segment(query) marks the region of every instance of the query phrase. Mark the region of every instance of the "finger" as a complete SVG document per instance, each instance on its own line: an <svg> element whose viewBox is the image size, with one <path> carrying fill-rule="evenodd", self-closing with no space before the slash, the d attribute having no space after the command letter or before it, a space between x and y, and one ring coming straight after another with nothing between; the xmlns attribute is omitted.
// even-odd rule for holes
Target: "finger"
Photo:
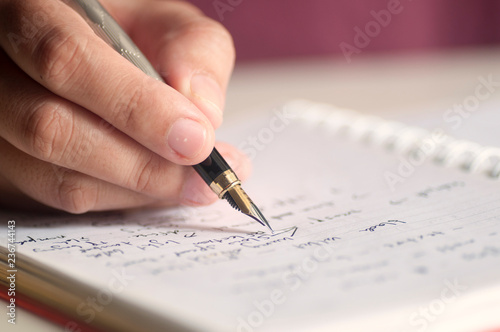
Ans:
<svg viewBox="0 0 500 332"><path fill-rule="evenodd" d="M139 193L159 199L177 200L187 174L188 168L174 164L145 148L93 114L76 105L53 94L33 81L23 73L14 67L0 65L6 75L0 78L0 135L20 150L41 160L67 168Z"/></svg>
<svg viewBox="0 0 500 332"><path fill-rule="evenodd" d="M78 106L59 98L31 80L23 73L12 65L0 54L0 69L5 75L0 78L0 132L2 136L17 148L38 159L35 163L26 157L17 163L4 164L5 172L11 171L8 178L14 178L27 193L52 206L72 212L99 209L137 206L153 200L162 204L206 205L217 199L210 189L190 167L174 165L143 147L102 120ZM119 196L110 195L112 202L100 198L94 206L93 200L85 199L77 206L74 199L62 200L60 192L66 192L66 188L75 186L81 176L89 196L103 189L93 182L97 179L140 194L139 199L118 201ZM248 177L250 170L248 161L242 153L226 144L218 144L219 150L242 180ZM38 168L44 169L54 163L62 167L51 165L52 176L45 175ZM71 171L70 186L61 180ZM57 197L55 201L39 193L49 192L48 196ZM7 159L7 152L1 148L3 159ZM39 159L50 163L40 164ZM33 170L27 175L23 170ZM91 180L83 175L90 175ZM150 197L147 201L143 196Z"/></svg>
<svg viewBox="0 0 500 332"><path fill-rule="evenodd" d="M117 13L121 19L129 29L130 34L170 85L192 101L211 121L215 128L222 123L222 111L224 107L225 93L234 64L235 53L231 36L221 24L206 17L198 9L186 2L174 1L148 1L146 6L143 1L133 2L135 6L130 5L124 12L119 11L123 1L118 0L107 1L111 10Z"/></svg>
<svg viewBox="0 0 500 332"><path fill-rule="evenodd" d="M212 150L214 142L213 128L206 116L192 103L172 88L147 76L103 42L90 28L80 16L62 2L44 0L4 1L0 16L0 45L21 68L35 80L56 94L77 104L91 111L154 152L177 164L194 164L203 161Z"/></svg>
<svg viewBox="0 0 500 332"><path fill-rule="evenodd" d="M8 209L16 209L24 211L30 211L47 210L47 206L35 201L25 194L23 193L11 183L0 175L0 207Z"/></svg>
<svg viewBox="0 0 500 332"><path fill-rule="evenodd" d="M51 164L56 164L66 169L76 170L75 174L85 174L108 183L148 196L160 202L168 201L172 204L205 205L213 202L216 198L209 188L190 167L180 166L171 163L143 147L102 120L78 106L54 95L33 81L18 69L10 65L8 59L2 59L0 52L0 68L5 75L0 78L0 135L16 147L28 154ZM249 164L246 158L237 150L225 144L220 144L219 149L236 172L243 180L249 175ZM60 167L53 166L54 173L59 180ZM26 165L13 165L13 170L26 169ZM103 208L110 205L104 200L96 208ZM95 209L84 202L80 208ZM57 197L60 190L52 190L52 195ZM20 174L16 175L25 180L30 179ZM35 191L32 195L37 196L39 192ZM60 208L69 209L66 205Z"/></svg>
<svg viewBox="0 0 500 332"><path fill-rule="evenodd" d="M146 205L155 202L153 198L130 191L80 173L52 165L25 154L0 138L0 148L3 157L0 169L1 174L23 193L41 203L51 207L73 213L81 213L89 211L94 211L116 209Z"/></svg>
<svg viewBox="0 0 500 332"><path fill-rule="evenodd" d="M3 193L10 192L9 197L15 197L17 205L26 208L34 205L32 201L18 202L19 199L26 199L26 195L36 201L51 207L73 213L83 213L89 211L97 211L130 208L151 205L160 206L176 205L180 203L187 205L207 205L218 199L209 188L190 167L181 192L173 199L157 199L131 191L81 173L47 163L30 156L17 149L6 141L0 138L0 150L3 158L0 164L0 173L4 179L9 179L9 183L0 183L0 189ZM227 146L219 146L220 150L230 163L238 165L242 157L234 148ZM245 179L249 174L248 163L243 163L241 168L235 167L241 179ZM3 194L0 203L12 206L12 202Z"/></svg>

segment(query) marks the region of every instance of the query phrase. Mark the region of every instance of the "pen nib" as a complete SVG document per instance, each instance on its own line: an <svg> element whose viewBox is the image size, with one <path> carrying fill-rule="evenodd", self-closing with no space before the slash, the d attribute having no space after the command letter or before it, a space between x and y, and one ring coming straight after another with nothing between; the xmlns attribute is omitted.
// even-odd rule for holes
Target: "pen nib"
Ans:
<svg viewBox="0 0 500 332"><path fill-rule="evenodd" d="M240 185L236 185L227 191L223 198L227 200L233 208L240 211L258 222L262 225L269 228L273 233L273 230L266 219L261 212L248 196L245 192Z"/></svg>
<svg viewBox="0 0 500 332"><path fill-rule="evenodd" d="M266 219L261 212L253 202L251 204L252 209L251 207L252 213L250 214L246 214L248 215L257 221L262 225L268 227L273 233L274 231L273 230Z"/></svg>

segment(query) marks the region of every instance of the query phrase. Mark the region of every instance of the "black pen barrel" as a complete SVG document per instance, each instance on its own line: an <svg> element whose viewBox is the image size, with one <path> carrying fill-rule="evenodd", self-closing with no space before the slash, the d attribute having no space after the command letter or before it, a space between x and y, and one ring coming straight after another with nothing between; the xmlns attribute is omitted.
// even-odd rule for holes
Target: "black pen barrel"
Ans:
<svg viewBox="0 0 500 332"><path fill-rule="evenodd" d="M215 148L214 148L209 156L202 162L198 164L193 166L197 172L208 185L209 185L220 175L226 171L231 169L227 163Z"/></svg>

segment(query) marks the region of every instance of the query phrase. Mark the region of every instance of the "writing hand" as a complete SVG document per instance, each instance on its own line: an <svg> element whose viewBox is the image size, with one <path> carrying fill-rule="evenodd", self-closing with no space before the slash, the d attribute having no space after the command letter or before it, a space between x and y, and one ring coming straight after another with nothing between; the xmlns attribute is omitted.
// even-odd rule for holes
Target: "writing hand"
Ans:
<svg viewBox="0 0 500 332"><path fill-rule="evenodd" d="M234 64L234 52L231 37L220 25L203 16L197 9L184 2L144 0L129 1L107 0L101 2L134 40L169 85L150 78L122 57L97 36L81 17L62 1L50 0L0 0L0 176L0 203L25 207L34 200L55 208L75 213L97 210L117 209L154 204L168 205L181 204L195 205L212 203L216 198L191 167L180 166L199 163L209 155L214 145L214 129L221 125L226 87ZM249 174L249 164L241 153L227 145L218 145L218 149L243 179Z"/></svg>

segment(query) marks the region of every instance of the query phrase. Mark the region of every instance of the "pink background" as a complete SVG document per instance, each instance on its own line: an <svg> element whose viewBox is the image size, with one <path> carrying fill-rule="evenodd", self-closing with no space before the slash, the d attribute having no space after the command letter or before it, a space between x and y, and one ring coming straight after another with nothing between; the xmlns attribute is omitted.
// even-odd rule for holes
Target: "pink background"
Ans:
<svg viewBox="0 0 500 332"><path fill-rule="evenodd" d="M355 46L355 26L364 31L367 25L373 29L368 44L357 48L363 53L378 51L428 50L436 48L494 44L500 41L500 1L492 0L260 0L189 0L209 16L222 23L233 35L237 52L238 60L252 60L266 58L331 54L344 57L340 47L341 42ZM398 13L390 15L390 22L384 27L374 19L372 12L388 11L389 6L396 6ZM223 5L217 13L215 4ZM360 55L352 54L352 59Z"/></svg>

